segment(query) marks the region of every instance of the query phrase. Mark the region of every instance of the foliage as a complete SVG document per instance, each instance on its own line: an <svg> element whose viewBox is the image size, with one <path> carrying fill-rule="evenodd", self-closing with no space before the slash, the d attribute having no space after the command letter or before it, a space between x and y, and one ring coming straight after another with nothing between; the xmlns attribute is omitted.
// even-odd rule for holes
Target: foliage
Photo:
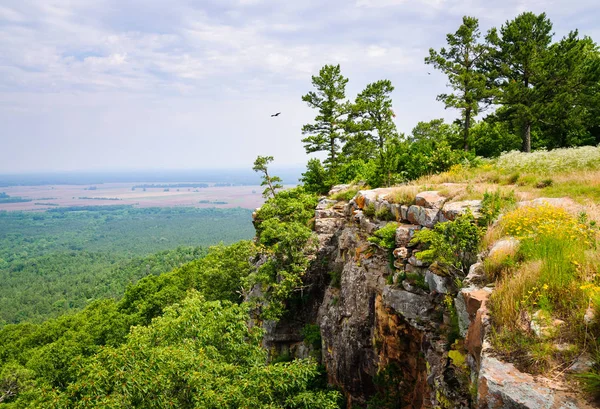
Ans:
<svg viewBox="0 0 600 409"><path fill-rule="evenodd" d="M533 371L542 371L565 359L564 353L551 348L553 337L560 337L561 341L573 344L575 351L587 342L586 331L582 331L582 317L597 289L600 290L596 276L600 262L595 250L598 230L583 217L578 220L563 209L546 205L532 207L522 207L504 215L498 227L502 234L518 237L521 243L509 274L504 274L490 300L490 305L496 331L494 342L501 351L510 356L530 356L519 364ZM563 332L552 331L541 335L541 340L533 338L525 329L534 315L545 323L557 318L565 322Z"/></svg>
<svg viewBox="0 0 600 409"><path fill-rule="evenodd" d="M498 217L503 210L510 206L513 206L517 201L513 190L508 194L502 194L500 190L497 190L492 193L486 191L481 202L480 218L478 220L478 224L483 227L491 225Z"/></svg>
<svg viewBox="0 0 600 409"><path fill-rule="evenodd" d="M392 221L397 219L387 206L383 206L375 212L375 216L378 220L387 221Z"/></svg>
<svg viewBox="0 0 600 409"><path fill-rule="evenodd" d="M302 97L309 107L316 109L318 113L313 124L305 124L302 128L303 135L308 135L302 140L307 153L327 151L327 158L325 162L330 175L334 175L339 163L338 157L341 143L345 142L345 133L347 109L345 102L345 89L348 79L343 76L339 65L325 65L320 71L318 76L312 76L312 84L315 89Z"/></svg>
<svg viewBox="0 0 600 409"><path fill-rule="evenodd" d="M417 258L430 262L436 261L460 270L465 275L470 265L474 262L482 233L476 222L472 213L468 212L458 217L456 220L436 224L434 228L430 230L424 229L416 232L411 242L413 244L424 244L427 248L417 253Z"/></svg>
<svg viewBox="0 0 600 409"><path fill-rule="evenodd" d="M359 93L351 107L348 126L350 134L344 147L344 153L354 159L360 159L364 160L375 159L378 164L379 185L390 185L391 181L389 173L391 169L389 165L390 154L388 145L391 140L399 138L393 121L394 113L392 109L392 101L390 95L394 89L390 80L381 80L367 85L363 91Z"/></svg>
<svg viewBox="0 0 600 409"><path fill-rule="evenodd" d="M280 189L284 187L281 185L282 179L276 176L270 176L268 172L268 164L273 161L273 156L258 156L254 163L253 169L255 172L259 172L263 173L262 179L261 186L267 186L263 192L263 197L267 198L275 196L276 193L276 189Z"/></svg>
<svg viewBox="0 0 600 409"><path fill-rule="evenodd" d="M329 181L329 177L325 169L319 159L313 158L308 161L306 172L302 174L302 178L300 180L303 184L304 188L309 192L320 195L326 195L329 191L332 185L333 184Z"/></svg>
<svg viewBox="0 0 600 409"><path fill-rule="evenodd" d="M261 283L267 300L257 300L257 302L266 301L261 316L266 319L278 319L286 309L286 301L302 284L302 279L309 262L308 255L316 249L316 239L309 223L314 216L314 210L318 198L301 187L280 192L264 204L256 214L256 227L258 243L263 246L262 250L267 259L260 267L256 274L250 276L247 283L248 287Z"/></svg>
<svg viewBox="0 0 600 409"><path fill-rule="evenodd" d="M366 206L362 210L365 217L371 218L375 217L376 212L374 203L371 202Z"/></svg>
<svg viewBox="0 0 600 409"><path fill-rule="evenodd" d="M475 151L477 155L485 157L498 157L504 152L509 152L517 150L521 147L521 137L512 132L507 123L496 121L480 121L473 125L470 132L471 138L471 146Z"/></svg>
<svg viewBox="0 0 600 409"><path fill-rule="evenodd" d="M525 12L503 25L499 32L493 27L486 38L494 47L490 64L496 67L492 74L494 82L497 87L494 103L503 106L497 113L499 117L517 124L522 130L523 151L531 152L531 127L540 118L540 112L544 99L538 88L542 73L543 61L545 59L552 36L552 24L545 14L536 15L531 12Z"/></svg>
<svg viewBox="0 0 600 409"><path fill-rule="evenodd" d="M25 321L37 322L82 308L94 299L106 297L119 298L128 284L148 275L156 275L168 271L205 254L205 250L197 246L207 246L220 241L229 242L252 237L253 233L249 210L241 209L146 208L138 209L127 207L116 209L95 207L90 210L38 212L0 212L0 279L3 284L0 288L0 325ZM195 247L176 247L184 244Z"/></svg>
<svg viewBox="0 0 600 409"><path fill-rule="evenodd" d="M395 233L399 223L393 222L387 224L383 227L375 231L372 236L368 238L368 241L383 249L395 249Z"/></svg>
<svg viewBox="0 0 600 409"><path fill-rule="evenodd" d="M350 187L350 188L340 191L334 194L329 199L336 200L349 201L353 199L355 197L359 190L358 188Z"/></svg>
<svg viewBox="0 0 600 409"><path fill-rule="evenodd" d="M233 407L298 407L299 402L308 400L317 408L337 408L338 393L330 391L310 391L309 386L318 373L316 363L309 361L299 361L270 365L266 365L266 351L258 345L262 333L258 327L249 328L247 324L248 311L247 307L219 301L208 302L193 291L181 304L167 308L164 316L156 319L147 327L134 328L126 342L120 346L103 348L89 360L78 363L78 378L62 391L42 390L33 403L39 407L57 408L88 407L112 408L125 406L153 408L180 407L201 407L210 408Z"/></svg>
<svg viewBox="0 0 600 409"><path fill-rule="evenodd" d="M339 288L341 287L341 272L339 271L334 270L329 272L330 279L330 284L332 287Z"/></svg>
<svg viewBox="0 0 600 409"><path fill-rule="evenodd" d="M313 324L308 324L303 327L302 331L302 335L306 344L311 345L315 349L321 349L321 341L322 341L320 329L319 325Z"/></svg>
<svg viewBox="0 0 600 409"><path fill-rule="evenodd" d="M429 50L429 56L425 60L426 64L431 64L448 76L449 84L457 93L451 94L439 94L437 99L444 102L446 108L451 107L459 109L462 113L463 129L462 147L465 151L469 151L469 133L472 118L479 113L481 103L489 93L486 87L487 79L486 72L482 69L483 63L487 57L488 49L487 45L479 42L480 33L478 19L465 16L462 24L455 33L446 35L449 48L443 48L438 52L433 49Z"/></svg>

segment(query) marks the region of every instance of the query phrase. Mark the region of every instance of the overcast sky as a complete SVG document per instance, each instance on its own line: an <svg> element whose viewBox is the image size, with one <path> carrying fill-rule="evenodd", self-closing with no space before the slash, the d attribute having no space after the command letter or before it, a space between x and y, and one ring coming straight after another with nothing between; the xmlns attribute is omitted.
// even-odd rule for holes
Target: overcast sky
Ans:
<svg viewBox="0 0 600 409"><path fill-rule="evenodd" d="M315 115L300 99L311 87L310 77L324 64L341 64L343 74L349 78L348 95L352 99L368 82L389 78L396 88L393 95L398 130L408 133L417 122L443 117L452 120L456 114L435 100L436 95L445 91L446 78L422 62L430 47L442 48L447 33L456 31L464 14L479 17L483 33L524 11L548 12L558 39L574 28L600 41L600 6L596 0L347 0L202 0L1 0L0 11L0 173L28 171L131 169L183 169L225 167L250 167L257 154L276 156L276 164L293 166L307 162L301 142L300 127ZM281 111L279 118L270 118L271 113Z"/></svg>

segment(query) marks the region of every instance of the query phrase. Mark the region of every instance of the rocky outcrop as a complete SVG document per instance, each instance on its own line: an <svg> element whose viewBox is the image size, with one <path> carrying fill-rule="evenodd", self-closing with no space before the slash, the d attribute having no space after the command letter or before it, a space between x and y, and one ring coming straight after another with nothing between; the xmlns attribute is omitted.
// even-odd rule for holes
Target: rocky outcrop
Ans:
<svg viewBox="0 0 600 409"><path fill-rule="evenodd" d="M411 241L417 231L433 227L436 223L451 220L468 210L477 216L481 205L480 201L450 202L436 191L419 192L412 207L390 203L385 199L394 191L390 189L361 190L349 203L322 199L315 210L315 231L320 241L320 249L305 277L306 289L301 305L278 323L266 328L265 345L276 353L290 353L296 356L318 355L327 372L329 382L344 391L348 408L364 408L375 399L385 397L392 407L407 408L585 408L571 396L537 380L495 357L489 343L490 319L486 304L494 288L486 287L482 261L474 264L462 282L435 263L430 265L417 256L421 248ZM374 218L386 208L396 220L395 248L388 251L372 245L366 239L389 222ZM320 352L312 350L302 343L302 327L307 324L318 324L321 330L322 344ZM513 251L519 243L507 238L493 248L492 255Z"/></svg>

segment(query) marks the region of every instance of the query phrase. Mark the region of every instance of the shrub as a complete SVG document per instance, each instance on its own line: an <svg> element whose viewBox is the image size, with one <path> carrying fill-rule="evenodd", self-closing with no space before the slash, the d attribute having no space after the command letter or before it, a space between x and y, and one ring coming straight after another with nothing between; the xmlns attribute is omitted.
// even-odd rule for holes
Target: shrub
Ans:
<svg viewBox="0 0 600 409"><path fill-rule="evenodd" d="M372 218L375 216L376 210L375 212L375 207L373 203L369 203L363 210L363 214L367 217Z"/></svg>
<svg viewBox="0 0 600 409"><path fill-rule="evenodd" d="M358 188L349 188L345 190L343 190L334 194L329 198L333 200L337 200L350 201L358 192Z"/></svg>
<svg viewBox="0 0 600 409"><path fill-rule="evenodd" d="M436 261L453 267L466 273L471 264L474 262L477 250L482 234L481 229L476 225L474 217L469 211L453 221L436 224L432 230L421 230L416 232L411 244L424 244L427 248L417 253L417 257L421 260L431 262Z"/></svg>
<svg viewBox="0 0 600 409"><path fill-rule="evenodd" d="M368 241L376 245L381 248L386 249L395 249L395 240L396 230L399 224L392 222L374 232L373 236L369 237Z"/></svg>
<svg viewBox="0 0 600 409"><path fill-rule="evenodd" d="M375 217L380 220L385 221L394 221L396 218L387 206L381 206L380 209L375 212Z"/></svg>
<svg viewBox="0 0 600 409"><path fill-rule="evenodd" d="M481 216L478 221L479 225L484 227L492 224L498 217L502 210L516 203L516 198L513 190L509 194L503 195L498 189L495 193L485 192L481 204Z"/></svg>
<svg viewBox="0 0 600 409"><path fill-rule="evenodd" d="M536 183L535 187L540 189L543 188L548 187L553 185L553 180L548 178L546 179L544 179Z"/></svg>
<svg viewBox="0 0 600 409"><path fill-rule="evenodd" d="M302 331L302 335L306 344L311 345L315 349L321 349L321 343L322 339L319 325L313 324L308 324L303 327Z"/></svg>
<svg viewBox="0 0 600 409"><path fill-rule="evenodd" d="M330 285L336 288L340 288L341 284L341 272L335 271L331 271L329 272L330 280Z"/></svg>

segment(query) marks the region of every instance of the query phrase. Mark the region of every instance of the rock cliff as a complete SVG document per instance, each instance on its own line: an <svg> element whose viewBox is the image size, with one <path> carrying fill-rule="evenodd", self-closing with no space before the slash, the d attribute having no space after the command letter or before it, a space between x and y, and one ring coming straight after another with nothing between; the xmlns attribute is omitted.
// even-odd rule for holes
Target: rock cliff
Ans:
<svg viewBox="0 0 600 409"><path fill-rule="evenodd" d="M276 324L268 325L264 344L276 355L289 354L296 356L317 355L326 369L329 382L343 390L349 408L383 407L410 408L582 408L589 407L550 381L519 372L514 366L497 359L488 341L490 319L485 304L494 287L485 286L481 260L486 254L479 255L479 263L472 265L466 277L451 276L436 264L430 265L414 256L421 249L410 242L415 232L455 218L468 209L476 215L480 209L480 201L450 202L436 191L418 193L409 207L386 201L391 189L362 190L349 202L322 199L316 208L314 229L319 239L320 247L305 278L307 285L301 299L290 307L289 314ZM379 248L366 239L389 222L389 218L397 221L394 249ZM319 325L322 340L320 349L304 344L302 332L307 324ZM386 216L387 221L378 220L375 215Z"/></svg>

